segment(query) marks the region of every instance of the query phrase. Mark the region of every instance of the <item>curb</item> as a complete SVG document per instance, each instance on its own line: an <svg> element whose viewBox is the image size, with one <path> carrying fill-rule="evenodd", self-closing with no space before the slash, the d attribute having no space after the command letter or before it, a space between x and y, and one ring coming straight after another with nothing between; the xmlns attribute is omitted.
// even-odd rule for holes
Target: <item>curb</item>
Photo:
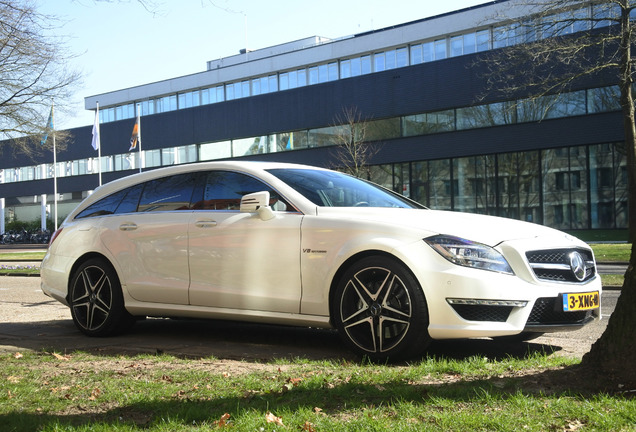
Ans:
<svg viewBox="0 0 636 432"><path fill-rule="evenodd" d="M0 260L0 263L5 262L42 262L42 259L26 259L8 258L4 258Z"/></svg>

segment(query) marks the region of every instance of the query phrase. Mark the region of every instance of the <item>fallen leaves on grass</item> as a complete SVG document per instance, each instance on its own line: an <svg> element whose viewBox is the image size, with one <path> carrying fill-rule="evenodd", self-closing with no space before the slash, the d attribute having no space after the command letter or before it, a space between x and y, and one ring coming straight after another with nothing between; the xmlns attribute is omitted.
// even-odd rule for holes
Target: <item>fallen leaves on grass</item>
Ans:
<svg viewBox="0 0 636 432"><path fill-rule="evenodd" d="M265 417L267 422L269 423L273 423L280 426L284 426L284 424L282 420L282 418L276 416L270 412L268 410Z"/></svg>
<svg viewBox="0 0 636 432"><path fill-rule="evenodd" d="M52 356L59 360L64 361L68 361L72 358L68 355L62 355L54 352L49 354L53 355Z"/></svg>
<svg viewBox="0 0 636 432"><path fill-rule="evenodd" d="M230 418L231 417L229 413L224 413L220 418L219 420L214 422L214 425L220 428L223 427L229 426L228 422Z"/></svg>
<svg viewBox="0 0 636 432"><path fill-rule="evenodd" d="M101 390L99 388L95 388L91 391L91 395L88 399L92 401L96 400L100 395L101 394Z"/></svg>
<svg viewBox="0 0 636 432"><path fill-rule="evenodd" d="M306 421L302 427L301 430L307 432L316 432L316 430L312 424L310 422Z"/></svg>

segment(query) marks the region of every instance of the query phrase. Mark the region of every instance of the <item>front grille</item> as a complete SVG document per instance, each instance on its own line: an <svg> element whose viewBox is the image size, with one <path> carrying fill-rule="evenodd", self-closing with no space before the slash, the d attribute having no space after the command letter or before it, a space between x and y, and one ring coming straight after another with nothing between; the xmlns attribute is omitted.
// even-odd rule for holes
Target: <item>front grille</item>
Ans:
<svg viewBox="0 0 636 432"><path fill-rule="evenodd" d="M527 326L538 325L548 325L581 324L587 320L591 315L591 311L563 312L561 296L554 298L541 298L537 299L527 322Z"/></svg>
<svg viewBox="0 0 636 432"><path fill-rule="evenodd" d="M453 304L452 306L456 313L458 313L463 319L471 321L481 321L502 322L506 322L513 308L512 306L479 305Z"/></svg>
<svg viewBox="0 0 636 432"><path fill-rule="evenodd" d="M538 279L554 282L562 282L579 283L587 281L595 276L596 270L592 252L584 249L558 249L556 250L544 250L527 252L526 256L531 267L535 275ZM578 280L571 267L570 260L570 255L577 251L583 259L585 268L585 274L582 280Z"/></svg>

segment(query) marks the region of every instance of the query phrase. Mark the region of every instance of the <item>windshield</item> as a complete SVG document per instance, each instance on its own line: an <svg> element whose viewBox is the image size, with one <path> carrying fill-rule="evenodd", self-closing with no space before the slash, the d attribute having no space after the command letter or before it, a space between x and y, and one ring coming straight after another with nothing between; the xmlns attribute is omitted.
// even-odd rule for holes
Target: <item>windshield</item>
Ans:
<svg viewBox="0 0 636 432"><path fill-rule="evenodd" d="M372 183L338 172L307 169L270 169L269 172L284 182L318 206L333 207L388 207L411 208L424 208L417 204L393 192Z"/></svg>

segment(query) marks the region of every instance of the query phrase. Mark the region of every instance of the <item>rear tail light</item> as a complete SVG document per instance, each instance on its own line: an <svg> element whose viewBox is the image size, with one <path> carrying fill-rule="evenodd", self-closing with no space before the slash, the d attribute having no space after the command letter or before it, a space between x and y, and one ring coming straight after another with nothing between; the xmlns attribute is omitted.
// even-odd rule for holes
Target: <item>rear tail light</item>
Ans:
<svg viewBox="0 0 636 432"><path fill-rule="evenodd" d="M62 231L63 227L62 229L61 227L55 231L52 235L49 242L49 248L53 243L54 241L57 237Z"/></svg>

